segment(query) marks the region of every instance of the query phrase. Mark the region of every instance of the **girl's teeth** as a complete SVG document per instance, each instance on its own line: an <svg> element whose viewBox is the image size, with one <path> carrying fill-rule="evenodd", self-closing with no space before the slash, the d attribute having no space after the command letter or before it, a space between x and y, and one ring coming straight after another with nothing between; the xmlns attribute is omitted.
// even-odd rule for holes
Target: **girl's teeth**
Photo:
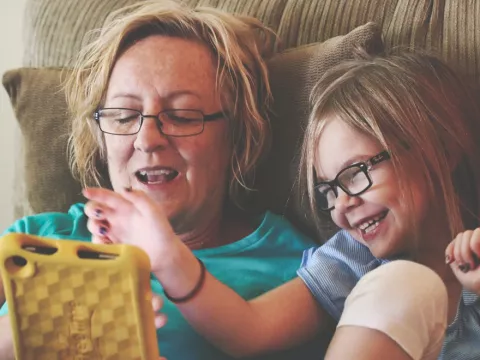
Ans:
<svg viewBox="0 0 480 360"><path fill-rule="evenodd" d="M374 230L379 226L379 222L375 222L375 223L371 225L365 229L364 230L365 233L368 233Z"/></svg>
<svg viewBox="0 0 480 360"><path fill-rule="evenodd" d="M360 229L363 230L364 230L376 223L380 220L380 218L376 218L378 219L371 220L359 226Z"/></svg>
<svg viewBox="0 0 480 360"><path fill-rule="evenodd" d="M371 220L364 223L357 227L362 231L362 232L367 233L372 231L378 227L379 223L386 215L386 213L383 214Z"/></svg>

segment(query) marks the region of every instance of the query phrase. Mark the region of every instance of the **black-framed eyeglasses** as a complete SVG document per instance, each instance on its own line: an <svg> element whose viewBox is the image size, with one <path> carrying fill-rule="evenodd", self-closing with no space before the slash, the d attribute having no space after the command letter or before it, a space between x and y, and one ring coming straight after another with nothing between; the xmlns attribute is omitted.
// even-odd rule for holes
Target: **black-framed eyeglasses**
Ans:
<svg viewBox="0 0 480 360"><path fill-rule="evenodd" d="M390 155L388 151L385 150L366 161L355 163L341 170L337 175L334 180L318 182L315 186L314 189L316 203L320 210L327 211L334 209L336 199L338 196L338 187L339 187L350 196L357 196L365 192L371 187L373 183L369 173L372 167L383 161L390 159Z"/></svg>
<svg viewBox="0 0 480 360"><path fill-rule="evenodd" d="M180 109L165 110L155 115L145 115L137 110L125 108L103 108L94 112L94 119L98 124L102 132L114 135L133 135L139 132L145 118L152 118L156 120L160 132L166 136L179 137L193 136L202 133L204 129L204 122L213 121L224 117L224 113L220 112L209 114L203 114L200 110Z"/></svg>

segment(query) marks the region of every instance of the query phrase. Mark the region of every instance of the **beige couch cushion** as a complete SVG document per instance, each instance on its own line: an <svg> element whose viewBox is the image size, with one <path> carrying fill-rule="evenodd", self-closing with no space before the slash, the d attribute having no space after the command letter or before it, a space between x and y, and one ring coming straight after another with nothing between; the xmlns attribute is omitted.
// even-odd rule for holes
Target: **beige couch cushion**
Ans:
<svg viewBox="0 0 480 360"><path fill-rule="evenodd" d="M357 47L363 47L373 53L382 51L382 44L380 31L372 22L356 29L344 36L338 36L327 41L291 50L278 55L269 61L272 89L275 101L272 119L273 137L273 150L264 165L259 171L255 203L257 207L268 208L280 213L284 213L307 231L311 231L311 225L296 202L289 201L298 163L296 153L302 137L302 129L306 122L308 111L308 96L313 85L328 67L352 56L352 50ZM23 136L23 144L25 151L24 164L16 175L18 193L25 187L25 194L17 193L17 199L26 196L16 214L17 218L29 212L64 211L73 203L82 200L80 184L74 180L68 168L67 155L67 137L70 122L66 107L65 98L61 90L61 80L67 71L57 68L23 68L7 72L3 78L3 83L10 96Z"/></svg>
<svg viewBox="0 0 480 360"><path fill-rule="evenodd" d="M326 0L181 0L190 7L205 6L218 8L232 13L249 15L255 17L277 32L285 48L289 48L312 43L324 41L334 36L343 35L368 22L383 24L388 37L394 36L398 40L409 43L411 37L417 29L422 28L429 16L428 7L432 0L352 0L346 1ZM24 67L70 67L73 58L81 48L85 34L94 29L101 27L110 13L119 8L141 2L141 0L27 0L24 29L25 38ZM395 28L388 27L394 18L400 16L405 22L407 31L397 34ZM407 11L414 7L416 11ZM412 26L414 31L410 31Z"/></svg>

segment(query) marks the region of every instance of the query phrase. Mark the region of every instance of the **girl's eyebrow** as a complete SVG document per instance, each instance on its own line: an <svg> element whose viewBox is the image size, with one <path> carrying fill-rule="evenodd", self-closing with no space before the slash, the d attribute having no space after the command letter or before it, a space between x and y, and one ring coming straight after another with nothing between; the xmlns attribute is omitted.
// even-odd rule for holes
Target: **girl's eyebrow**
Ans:
<svg viewBox="0 0 480 360"><path fill-rule="evenodd" d="M337 170L337 173L343 169L355 163L362 162L366 161L372 157L376 155L374 154L369 154L371 155L364 154L360 155L359 154L355 155L342 162Z"/></svg>

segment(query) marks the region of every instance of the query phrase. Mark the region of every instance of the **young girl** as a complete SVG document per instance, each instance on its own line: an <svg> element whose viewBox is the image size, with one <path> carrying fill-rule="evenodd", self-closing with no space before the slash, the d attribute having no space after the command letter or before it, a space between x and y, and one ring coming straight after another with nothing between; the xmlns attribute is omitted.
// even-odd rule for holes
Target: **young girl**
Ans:
<svg viewBox="0 0 480 360"><path fill-rule="evenodd" d="M312 94L313 108L304 140L301 177L308 191L312 212L330 212L332 219L342 230L321 247L306 252L296 279L266 294L247 302L215 279L173 233L161 209L140 191L127 189L121 194L102 189L87 189L84 193L90 200L85 209L94 241L137 244L150 255L153 274L159 279L169 300L177 304L178 308L195 329L222 349L236 356L247 356L291 347L320 335L327 338L332 320L338 325L326 355L328 359L461 359L478 359L480 352L480 274L477 261L480 254L480 230L470 231L478 226L479 170L475 164L480 154L476 142L478 111L468 91L445 65L433 57L413 54L394 54L383 57L355 60L338 65L324 76Z"/></svg>

